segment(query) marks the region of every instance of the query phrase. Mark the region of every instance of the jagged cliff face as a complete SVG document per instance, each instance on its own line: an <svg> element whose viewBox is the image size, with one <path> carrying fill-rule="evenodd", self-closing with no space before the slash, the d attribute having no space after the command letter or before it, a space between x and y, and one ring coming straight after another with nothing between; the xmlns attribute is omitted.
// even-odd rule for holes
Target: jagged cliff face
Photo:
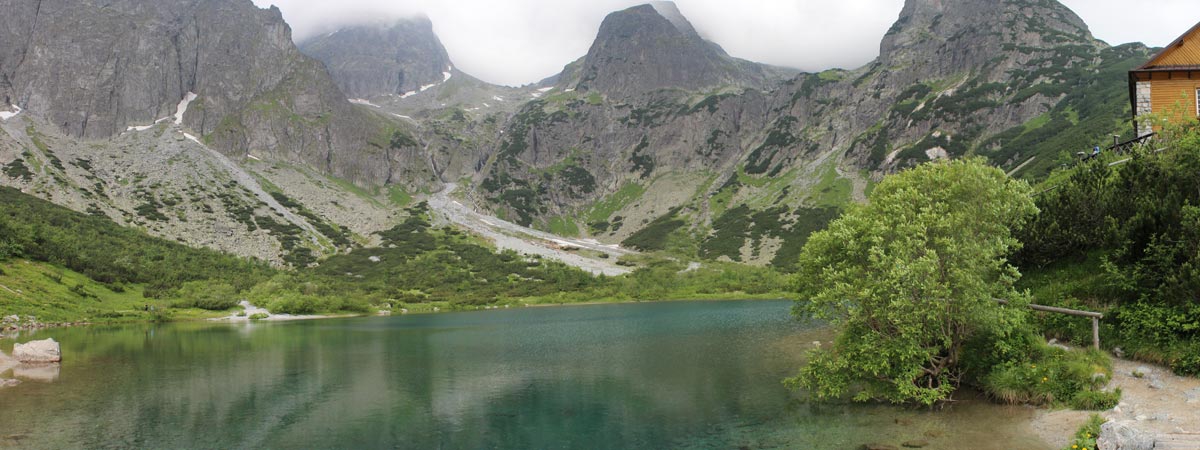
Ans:
<svg viewBox="0 0 1200 450"><path fill-rule="evenodd" d="M809 234L851 201L863 201L871 178L934 159L979 155L1019 176L1037 177L1066 161L1071 148L1088 148L1127 128L1125 72L1149 56L1139 45L1110 47L1096 40L1072 11L1051 0L909 0L881 44L880 58L860 68L799 75L735 59L702 38L671 4L643 5L608 15L587 55L545 82L522 89L492 86L452 69L442 74L449 61L426 22L388 27L352 27L309 43L308 49L328 61L341 86L372 103L350 105L322 64L299 53L277 11L256 9L246 0L1 1L0 42L0 97L63 130L67 137L101 138L124 132L119 142L135 142L126 127L170 118L147 131L172 148L191 144L177 134L187 131L246 165L330 221L364 233L380 225L348 213L344 201L326 202L307 176L278 175L284 166L308 168L367 186L398 185L410 193L444 182L459 182L475 205L522 224L652 250L667 248L708 258L788 264ZM74 204L139 223L139 192L108 186L108 203L87 196L88 173L31 163L43 176L26 179L0 173L0 180L55 197L81 191ZM38 159L19 117L0 124L17 143L0 147L0 165ZM191 221L161 225L165 236L190 227ZM129 153L113 148L115 172ZM72 156L87 160L88 145L77 145ZM177 107L190 91L198 95L185 110Z"/></svg>
<svg viewBox="0 0 1200 450"><path fill-rule="evenodd" d="M964 68L981 68L998 57L1008 59L1013 51L1012 45L1021 45L1030 50L1051 50L1066 43L1095 46L1100 44L1092 36L1085 23L1073 12L1055 1L999 0L916 0L906 2L897 21L881 41L879 58L875 63L888 67L911 67L904 75L913 79L897 81L901 83L921 81L916 77L939 78L961 73Z"/></svg>
<svg viewBox="0 0 1200 450"><path fill-rule="evenodd" d="M609 15L587 57L567 67L558 79L558 90L528 104L510 120L477 180L479 197L511 220L554 228L569 220L582 232L609 241L645 242L645 231L678 221L681 226L665 227L667 235L693 233L702 255L748 261L769 261L777 254L793 254L810 217L827 217L827 210L863 198L870 178L929 160L978 154L1015 173L1035 177L1060 163L1062 149L1085 148L1119 130L1125 113L1124 70L1147 55L1146 48L1134 45L1111 48L1093 38L1077 15L1055 1L909 0L881 45L881 57L862 68L799 75L779 85L759 84L756 75L718 63L728 57L699 39L685 20L644 5Z"/></svg>
<svg viewBox="0 0 1200 450"><path fill-rule="evenodd" d="M19 106L21 114L0 116L0 182L81 211L107 216L123 224L139 226L158 236L292 265L306 265L321 255L345 250L356 242L369 242L371 232L387 228L393 219L387 194L415 190L437 182L412 125L348 102L321 63L298 52L288 27L277 9L259 9L247 0L0 0L0 101ZM391 191L369 189L391 183ZM349 181L371 190L350 187Z"/></svg>
<svg viewBox="0 0 1200 450"><path fill-rule="evenodd" d="M389 25L369 25L344 28L330 34L312 38L300 44L302 52L323 62L345 94L353 98L368 98L385 95L403 95L447 81L452 71L452 65L445 49L436 35L428 18L401 19Z"/></svg>
<svg viewBox="0 0 1200 450"><path fill-rule="evenodd" d="M0 20L0 97L50 121L68 135L86 139L104 139L126 131L131 126L146 126L162 120L177 121L225 153L239 158L247 155L303 163L365 185L389 182L389 172L399 161L389 161L389 153L371 148L370 139L386 132L387 122L349 105L320 63L301 54L292 42L290 30L277 8L259 9L247 0L82 0L2 0Z"/></svg>
<svg viewBox="0 0 1200 450"><path fill-rule="evenodd" d="M703 40L671 2L656 2L612 13L602 22L597 38L576 72L562 78L560 84L580 90L599 92L612 97L628 97L668 88L690 90L695 90L725 85L762 86L770 79L767 69L760 65L730 57L716 44Z"/></svg>

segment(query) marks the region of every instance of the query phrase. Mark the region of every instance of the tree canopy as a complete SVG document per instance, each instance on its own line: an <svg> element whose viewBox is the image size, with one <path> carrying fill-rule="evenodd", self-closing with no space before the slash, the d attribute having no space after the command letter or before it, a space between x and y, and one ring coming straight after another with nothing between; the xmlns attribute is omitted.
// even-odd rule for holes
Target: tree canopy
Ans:
<svg viewBox="0 0 1200 450"><path fill-rule="evenodd" d="M812 235L800 256L796 287L801 299L792 312L801 317L827 321L841 331L832 347L814 351L808 363L788 385L806 390L816 398L836 398L855 390L855 400L880 399L900 403L932 404L950 397L965 372L964 349L973 337L990 336L990 351L1009 354L1020 350L1005 347L1006 338L1027 337L1024 308L1030 300L1012 286L1021 274L1006 260L1021 244L1011 233L1037 213L1030 186L976 159L929 163L886 178L872 191L868 204L853 206L825 230ZM1008 307L996 299L1008 300Z"/></svg>

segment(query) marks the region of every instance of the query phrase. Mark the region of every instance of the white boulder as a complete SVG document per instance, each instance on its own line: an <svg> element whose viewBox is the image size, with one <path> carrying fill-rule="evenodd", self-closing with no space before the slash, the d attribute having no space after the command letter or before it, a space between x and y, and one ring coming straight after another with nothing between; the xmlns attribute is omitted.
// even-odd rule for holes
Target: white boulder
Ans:
<svg viewBox="0 0 1200 450"><path fill-rule="evenodd" d="M25 344L15 344L12 357L22 363L56 363L62 360L60 347L59 343L52 339L37 341L32 341Z"/></svg>
<svg viewBox="0 0 1200 450"><path fill-rule="evenodd" d="M1153 450L1155 446L1156 434L1136 428L1136 422L1124 421L1110 421L1101 425L1101 430L1097 440L1097 446L1099 450Z"/></svg>

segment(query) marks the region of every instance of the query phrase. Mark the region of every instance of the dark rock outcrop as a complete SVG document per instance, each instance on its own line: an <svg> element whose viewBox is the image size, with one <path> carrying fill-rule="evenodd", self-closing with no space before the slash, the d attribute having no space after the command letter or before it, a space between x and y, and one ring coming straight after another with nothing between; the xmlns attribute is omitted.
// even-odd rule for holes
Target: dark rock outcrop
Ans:
<svg viewBox="0 0 1200 450"><path fill-rule="evenodd" d="M627 97L667 88L697 90L725 85L748 86L762 86L772 79L769 69L761 65L730 57L724 50L714 43L704 40L671 2L655 2L615 12L607 16L602 23L596 39L578 69L577 76L560 78L580 90L598 91L610 96Z"/></svg>
<svg viewBox="0 0 1200 450"><path fill-rule="evenodd" d="M510 119L480 169L478 192L496 211L521 223L546 223L546 218L578 216L631 182L647 187L668 174L711 181L662 188L697 190L693 196L676 196L635 214L627 209L605 219L593 216L598 236L618 240L633 227L624 227L620 234L600 233L622 217L646 225L660 217L677 216L695 230L749 221L734 217L721 222L719 214L741 204L759 204L746 215L762 212L773 217L817 205L862 199L867 176L876 176L933 159L980 155L1005 168L1045 174L1064 147L1092 145L1086 139L1113 133L1127 103L1123 66L1149 55L1143 45L1110 46L1093 38L1080 18L1056 1L908 0L894 25L882 41L880 57L860 68L798 75L778 84L769 82L769 69L737 61L701 38L676 10L659 5L644 5L609 14L587 56L567 66L553 81L561 93L531 102ZM822 177L850 178L854 190L846 198L816 201L827 192L813 190ZM714 198L734 203L710 211ZM761 189L763 183L786 183L787 188ZM771 253L750 248L746 255Z"/></svg>
<svg viewBox="0 0 1200 450"><path fill-rule="evenodd" d="M444 47L433 31L432 24L427 17L400 20L387 25L364 25L344 28L329 34L310 38L300 44L300 51L323 62L343 92L353 98L367 98L383 95L399 95L420 90L422 86L429 86L446 81L447 76L452 70L452 64Z"/></svg>
<svg viewBox="0 0 1200 450"><path fill-rule="evenodd" d="M301 54L292 41L291 32L277 8L259 9L248 0L0 0L0 85L0 98L47 119L68 135L85 139L104 139L125 131L128 126L147 125L163 119L178 121L227 154L241 157L251 152L262 157L302 163L365 184L386 182L389 164L384 151L371 151L367 140L382 132L384 121L349 104L320 63ZM196 97L185 109L180 105L191 93Z"/></svg>

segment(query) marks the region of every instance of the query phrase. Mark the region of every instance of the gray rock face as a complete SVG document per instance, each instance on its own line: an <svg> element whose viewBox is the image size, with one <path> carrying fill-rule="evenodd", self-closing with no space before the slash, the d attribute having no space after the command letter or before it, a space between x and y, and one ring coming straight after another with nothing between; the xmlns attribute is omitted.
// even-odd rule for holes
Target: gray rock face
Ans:
<svg viewBox="0 0 1200 450"><path fill-rule="evenodd" d="M904 82L913 82L921 80L917 75L934 78L955 74L965 67L982 67L1002 53L1011 52L1016 44L1023 47L1022 51L1050 49L1065 41L1089 43L1094 41L1085 23L1069 9L1054 1L1041 2L1032 1L999 2L992 0L907 0L897 21L884 37L881 44L879 62L888 67L904 67L919 65L920 71L903 71L912 78Z"/></svg>
<svg viewBox="0 0 1200 450"><path fill-rule="evenodd" d="M612 96L627 97L666 88L694 90L723 85L762 86L768 78L762 66L733 58L717 45L702 39L671 2L655 2L612 13L602 22L598 35L579 69L577 80L562 78L581 90L593 90Z"/></svg>
<svg viewBox="0 0 1200 450"><path fill-rule="evenodd" d="M0 0L0 79L0 98L47 119L70 136L88 139L107 138L125 131L128 126L145 126L162 119L181 122L230 156L243 156L252 150L261 156L302 163L366 184L384 182L388 172L381 158L347 156L367 147L367 138L380 131L380 121L349 105L320 63L299 53L278 8L258 9L248 0ZM197 96L184 111L179 105L191 92Z"/></svg>
<svg viewBox="0 0 1200 450"><path fill-rule="evenodd" d="M476 193L496 213L521 224L547 224L551 217L587 217L591 236L617 243L642 226L673 211L693 231L705 234L721 222L721 215L742 204L772 205L751 208L777 217L805 213L822 194L813 188L822 174L832 170L855 185L851 198L861 199L867 182L853 175L865 172L874 177L933 159L977 154L1010 171L1034 157L1052 162L1060 148L1035 149L1036 139L1014 144L1034 117L1062 115L1056 124L1067 123L1070 110L1079 110L1077 91L1116 105L1127 103L1122 64L1148 57L1148 50L1138 45L1111 47L1093 38L1076 15L1055 1L909 0L896 24L881 43L881 57L862 68L798 75L776 86L701 39L684 18L649 4L609 14L587 56L567 66L553 82L559 90L528 103L504 124L502 133L482 155ZM648 196L605 218L595 216L593 206L633 183L645 188ZM774 250L745 238L741 261L773 255ZM1085 113L1113 124L1122 113L1118 107L1103 107ZM761 183L776 183L772 190L746 185L747 176ZM666 181L672 176L705 182ZM668 190L697 193L671 196Z"/></svg>
<svg viewBox="0 0 1200 450"><path fill-rule="evenodd" d="M13 351L13 358L22 363L32 363L36 364L45 363L54 363L61 362L62 358L60 346L55 340L51 339L45 339L47 340L33 341L23 344L15 344Z"/></svg>
<svg viewBox="0 0 1200 450"><path fill-rule="evenodd" d="M1136 422L1124 421L1111 421L1101 425L1100 433L1097 439L1097 446L1099 450L1153 450L1155 446L1155 434L1136 429Z"/></svg>
<svg viewBox="0 0 1200 450"><path fill-rule="evenodd" d="M342 91L352 98L367 98L383 95L399 95L418 91L423 87L446 81L446 74L452 72L452 64L443 45L433 31L432 24L427 17L400 20L389 25L367 25L343 28L333 33L312 38L300 44L300 51L323 62Z"/></svg>

